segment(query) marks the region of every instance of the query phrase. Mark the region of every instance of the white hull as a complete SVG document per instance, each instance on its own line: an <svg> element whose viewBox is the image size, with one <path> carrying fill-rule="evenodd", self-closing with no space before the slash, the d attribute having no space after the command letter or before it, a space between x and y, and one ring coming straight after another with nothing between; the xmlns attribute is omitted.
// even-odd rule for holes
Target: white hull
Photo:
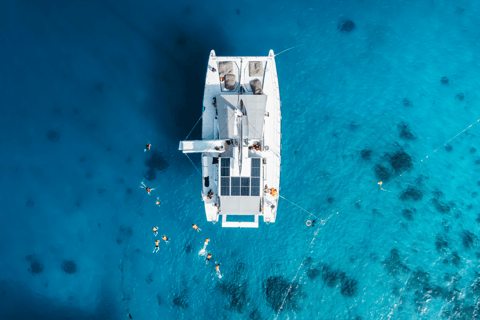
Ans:
<svg viewBox="0 0 480 320"><path fill-rule="evenodd" d="M202 153L202 197L204 201L207 220L215 223L221 219L223 227L258 227L259 218L263 217L264 222L271 223L276 221L278 194L265 189L265 185L280 192L281 136L281 106L278 81L273 51L266 57L217 57L212 49L209 58L203 104L202 141L181 141L180 148L184 153L195 152ZM260 83L262 92L254 94L256 84ZM259 79L252 88L251 80ZM221 171L222 166L230 169ZM259 182L260 192L256 189ZM253 145L261 149L256 151ZM236 188L240 180L242 185Z"/></svg>

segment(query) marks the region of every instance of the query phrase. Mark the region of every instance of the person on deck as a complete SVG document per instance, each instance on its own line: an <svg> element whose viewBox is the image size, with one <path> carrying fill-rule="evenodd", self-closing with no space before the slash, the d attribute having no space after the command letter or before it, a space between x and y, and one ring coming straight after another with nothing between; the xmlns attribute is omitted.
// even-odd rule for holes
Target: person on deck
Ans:
<svg viewBox="0 0 480 320"><path fill-rule="evenodd" d="M271 188L270 190L270 194L273 198L274 197L277 195L277 190L275 188Z"/></svg>
<svg viewBox="0 0 480 320"><path fill-rule="evenodd" d="M200 231L202 230L195 224L192 224L192 227L199 232Z"/></svg>
<svg viewBox="0 0 480 320"><path fill-rule="evenodd" d="M160 241L158 240L155 241L155 246L156 246L153 251L153 253L155 253L159 251L159 245Z"/></svg>

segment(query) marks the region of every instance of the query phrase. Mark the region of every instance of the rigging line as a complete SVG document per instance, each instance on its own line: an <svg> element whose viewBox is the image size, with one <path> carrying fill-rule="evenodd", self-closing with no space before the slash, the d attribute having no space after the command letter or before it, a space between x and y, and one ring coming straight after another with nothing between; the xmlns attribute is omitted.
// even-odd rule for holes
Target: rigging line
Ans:
<svg viewBox="0 0 480 320"><path fill-rule="evenodd" d="M184 140L187 140L188 138L195 128L200 120L201 119L202 119L204 112L205 111L203 111L200 117L197 121L194 126L191 130L187 136Z"/></svg>
<svg viewBox="0 0 480 320"><path fill-rule="evenodd" d="M185 154L195 168L200 175L203 175L201 173L193 162L190 158L186 152Z"/></svg>
<svg viewBox="0 0 480 320"><path fill-rule="evenodd" d="M296 206L302 210L306 212L317 219L321 219L317 217L317 216L303 208L291 201L287 199L281 195L279 195L279 197L287 201Z"/></svg>
<svg viewBox="0 0 480 320"><path fill-rule="evenodd" d="M187 153L184 153L190 161L197 171L202 176L201 172L198 169L191 159L188 155ZM232 116L230 118L220 131L223 130L228 123L235 114L232 114ZM212 142L208 148L209 150L210 148L215 142L216 141ZM202 115L203 117L203 112Z"/></svg>
<svg viewBox="0 0 480 320"><path fill-rule="evenodd" d="M298 45L297 45L290 48L284 50L279 53L274 55L275 58L277 56L284 52L288 51L302 45L302 44Z"/></svg>
<svg viewBox="0 0 480 320"><path fill-rule="evenodd" d="M305 253L301 263L298 269L297 270L296 274L292 281L288 290L287 293L286 293L281 305L277 311L277 313L274 319L276 320L277 319L282 308L294 284L300 270L304 264L305 260L306 259L309 252L318 233L321 229L322 228L318 228L316 232L314 234L308 248L307 249Z"/></svg>
<svg viewBox="0 0 480 320"><path fill-rule="evenodd" d="M444 146L448 143L453 140L458 136L467 130L480 121L480 119L478 119L467 127L458 133L453 137L444 143L436 149L431 153L424 158L427 158L432 154L436 152L440 147ZM423 162L423 158L421 161Z"/></svg>

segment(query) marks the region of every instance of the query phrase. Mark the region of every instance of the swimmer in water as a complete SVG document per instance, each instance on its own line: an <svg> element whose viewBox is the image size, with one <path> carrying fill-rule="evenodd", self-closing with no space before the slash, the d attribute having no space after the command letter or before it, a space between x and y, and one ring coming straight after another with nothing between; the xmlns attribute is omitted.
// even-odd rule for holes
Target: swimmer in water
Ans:
<svg viewBox="0 0 480 320"><path fill-rule="evenodd" d="M164 235L163 234L162 239L166 242L168 242L170 240Z"/></svg>
<svg viewBox="0 0 480 320"><path fill-rule="evenodd" d="M159 227L158 229L158 227L153 227L154 235L155 236L157 236L158 232Z"/></svg>
<svg viewBox="0 0 480 320"><path fill-rule="evenodd" d="M146 145L146 149L145 147L144 152L146 152L146 151L151 149L151 143L149 143Z"/></svg>
<svg viewBox="0 0 480 320"><path fill-rule="evenodd" d="M195 224L192 224L192 227L199 232L200 231L202 230Z"/></svg>
<svg viewBox="0 0 480 320"><path fill-rule="evenodd" d="M150 192L156 189L154 188L150 188L146 186L143 182L141 182L141 186L140 187L146 190L149 195L150 195Z"/></svg>
<svg viewBox="0 0 480 320"><path fill-rule="evenodd" d="M207 238L206 237L205 244L209 244L207 243L211 240Z"/></svg>
<svg viewBox="0 0 480 320"><path fill-rule="evenodd" d="M207 265L210 260L212 256L212 254L208 254L206 258L206 261Z"/></svg>
<svg viewBox="0 0 480 320"><path fill-rule="evenodd" d="M153 253L155 253L159 251L159 245L160 241L158 240L155 241L155 246L156 246L154 250L153 249Z"/></svg>
<svg viewBox="0 0 480 320"><path fill-rule="evenodd" d="M156 201L156 205L160 207L160 205L163 203L159 201L159 197L157 197Z"/></svg>

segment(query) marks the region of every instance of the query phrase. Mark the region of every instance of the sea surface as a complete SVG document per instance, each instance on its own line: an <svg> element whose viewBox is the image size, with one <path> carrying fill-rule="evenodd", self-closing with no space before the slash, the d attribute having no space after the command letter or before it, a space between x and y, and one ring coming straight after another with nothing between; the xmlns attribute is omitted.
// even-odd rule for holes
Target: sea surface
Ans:
<svg viewBox="0 0 480 320"><path fill-rule="evenodd" d="M480 319L480 94L480 1L407 0L245 1L96 1L8 0L0 2L0 319L350 319ZM218 56L267 55L271 48L277 53L290 48L276 57L282 103L282 165L280 199L276 223L253 229L226 229L206 222L201 193L201 176L178 148L200 116L208 53L214 48ZM205 250L213 255L209 264L200 253L206 238L212 239ZM159 253L153 253L154 241L165 234L171 241L161 242ZM197 125L189 138L201 139L201 128ZM149 196L140 186L142 181L153 190ZM314 227L305 226L308 219L317 221ZM195 222L203 230L197 233L191 227ZM201 158L193 156L192 162L199 167ZM159 236L153 236L153 226L159 226ZM213 268L220 263L221 279ZM143 152L149 142L153 148Z"/></svg>

